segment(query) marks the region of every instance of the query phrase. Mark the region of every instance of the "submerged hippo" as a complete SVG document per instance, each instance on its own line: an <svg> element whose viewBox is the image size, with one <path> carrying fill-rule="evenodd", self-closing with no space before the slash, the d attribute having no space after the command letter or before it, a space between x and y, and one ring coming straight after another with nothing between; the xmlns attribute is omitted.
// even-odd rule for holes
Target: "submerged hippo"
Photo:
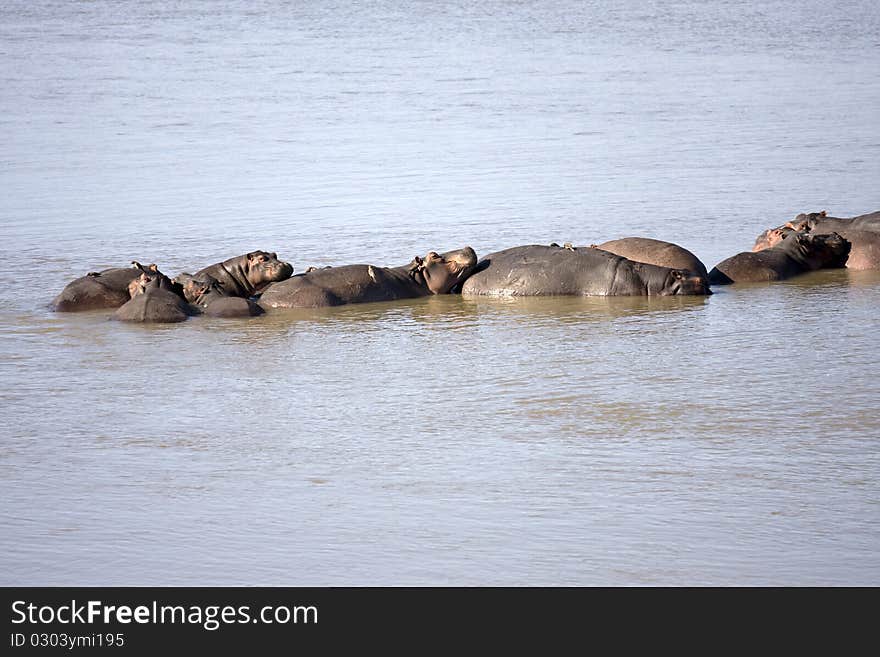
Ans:
<svg viewBox="0 0 880 657"><path fill-rule="evenodd" d="M757 252L743 252L724 260L708 273L711 284L728 284L738 282L758 282L783 280L799 274L824 268L835 268L844 266L850 251L851 244L835 232L828 235L815 235L808 232L791 232L773 247Z"/></svg>
<svg viewBox="0 0 880 657"><path fill-rule="evenodd" d="M633 261L596 248L583 248L532 245L515 247L486 256L479 264L476 272L462 285L462 295L530 296L555 295L600 296L638 296L703 295L711 294L706 278L692 271L664 267Z"/></svg>
<svg viewBox="0 0 880 657"><path fill-rule="evenodd" d="M122 321L146 323L171 323L183 321L195 313L191 306L179 295L163 286L161 276L142 277L143 282L138 291L129 301L115 311L113 318Z"/></svg>
<svg viewBox="0 0 880 657"><path fill-rule="evenodd" d="M469 246L461 249L444 253L429 252L424 258L416 257L409 265L391 268L368 265L351 265L314 270L271 285L264 291L259 300L261 306L273 308L314 308L356 303L396 300L448 293L472 272L477 262L476 254Z"/></svg>
<svg viewBox="0 0 880 657"><path fill-rule="evenodd" d="M287 262L279 261L276 254L258 250L210 266L200 270L193 275L194 278L213 277L224 296L248 298L259 292L270 283L286 280L293 274L293 267Z"/></svg>
<svg viewBox="0 0 880 657"><path fill-rule="evenodd" d="M800 213L792 222L787 222L784 226L796 231L807 230L819 234L827 234L855 229L880 232L880 211L850 218L828 217L826 210L816 213Z"/></svg>
<svg viewBox="0 0 880 657"><path fill-rule="evenodd" d="M206 316L219 317L248 317L263 314L263 309L251 300L240 297L228 296L213 277L205 274L194 276L187 274L182 274L174 279L182 287L185 298L195 309Z"/></svg>
<svg viewBox="0 0 880 657"><path fill-rule="evenodd" d="M691 252L675 244L655 239L639 237L628 237L602 243L595 247L633 261L676 269L685 269L707 277L707 270L704 264Z"/></svg>
<svg viewBox="0 0 880 657"><path fill-rule="evenodd" d="M129 285L142 274L141 270L135 267L106 269L100 272L92 272L69 283L51 303L53 309L60 312L72 312L108 308L116 308L126 303L130 298Z"/></svg>
<svg viewBox="0 0 880 657"><path fill-rule="evenodd" d="M833 230L852 245L845 265L847 269L862 270L871 270L880 269L880 232L848 228L837 231ZM783 226L776 228L768 229L759 235L752 250L756 252L776 246L787 236L796 231L792 228ZM809 232L815 234L826 234L823 225Z"/></svg>

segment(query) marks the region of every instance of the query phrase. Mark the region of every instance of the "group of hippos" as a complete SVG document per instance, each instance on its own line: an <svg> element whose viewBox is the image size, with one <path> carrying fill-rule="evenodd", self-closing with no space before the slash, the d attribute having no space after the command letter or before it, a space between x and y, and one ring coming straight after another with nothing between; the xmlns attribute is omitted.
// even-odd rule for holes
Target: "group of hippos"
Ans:
<svg viewBox="0 0 880 657"><path fill-rule="evenodd" d="M262 314L266 308L314 308L446 294L513 296L658 296L711 294L710 285L781 280L810 271L826 268L880 269L880 211L851 218L830 217L824 212L797 215L794 220L762 232L751 251L728 257L709 272L692 252L668 242L637 236L584 247L554 244L517 246L478 259L470 246L441 254L433 251L401 267L359 265L313 268L294 276L293 265L279 260L276 253L254 251L172 279L164 275L155 264L110 269L90 273L69 283L51 304L55 311L76 311L115 308L114 319L132 322L178 322L199 314L217 317L247 317Z"/></svg>

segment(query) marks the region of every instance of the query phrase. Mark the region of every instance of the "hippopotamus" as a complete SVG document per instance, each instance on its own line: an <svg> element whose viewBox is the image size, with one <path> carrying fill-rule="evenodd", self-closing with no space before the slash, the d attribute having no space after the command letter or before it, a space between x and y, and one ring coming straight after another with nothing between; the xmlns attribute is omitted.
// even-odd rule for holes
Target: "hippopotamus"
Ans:
<svg viewBox="0 0 880 657"><path fill-rule="evenodd" d="M728 284L738 282L755 282L783 280L802 273L824 268L844 267L851 248L850 243L836 233L825 235L817 235L802 231L793 231L773 247L757 252L743 252L724 260L709 272L709 280L711 284Z"/></svg>
<svg viewBox="0 0 880 657"><path fill-rule="evenodd" d="M192 307L180 296L162 285L162 277L142 274L140 288L130 300L116 310L114 314L114 319L122 321L148 323L171 323L183 321L195 313Z"/></svg>
<svg viewBox="0 0 880 657"><path fill-rule="evenodd" d="M533 245L510 248L487 256L478 264L476 272L462 284L462 295L531 296L571 295L584 296L640 296L707 295L711 293L707 279L696 272L636 262L600 249Z"/></svg>
<svg viewBox="0 0 880 657"><path fill-rule="evenodd" d="M293 267L287 262L279 261L276 254L258 250L210 266L197 271L193 278L213 277L224 296L248 298L263 290L268 284L288 279L293 273Z"/></svg>
<svg viewBox="0 0 880 657"><path fill-rule="evenodd" d="M256 316L264 313L263 309L250 299L227 295L216 279L206 274L195 276L187 274L181 274L173 280L182 286L184 297L199 313L213 317L243 317Z"/></svg>
<svg viewBox="0 0 880 657"><path fill-rule="evenodd" d="M865 230L855 230L847 229L841 233L844 238L852 244L846 264L847 269L860 270L875 270L880 269L880 232Z"/></svg>
<svg viewBox="0 0 880 657"><path fill-rule="evenodd" d="M845 265L847 269L862 270L871 270L880 269L880 232L847 228L835 231L852 245ZM786 226L781 227L768 229L759 235L751 251L756 252L773 247L778 244L788 235L796 230ZM826 234L824 225L819 225L816 229L809 231L814 234Z"/></svg>
<svg viewBox="0 0 880 657"><path fill-rule="evenodd" d="M134 260L131 264L141 272L139 276L130 282L128 290L131 299L141 293L155 280L158 287L172 292L180 297L184 298L183 287L178 283L174 281L161 272L156 264L152 264L145 266Z"/></svg>
<svg viewBox="0 0 880 657"><path fill-rule="evenodd" d="M655 239L639 237L628 237L602 243L594 247L634 261L670 268L688 270L707 277L707 270L704 264L691 252L675 244Z"/></svg>
<svg viewBox="0 0 880 657"><path fill-rule="evenodd" d="M349 304L413 298L448 293L472 272L477 262L476 254L470 246L440 254L431 250L424 258L416 256L408 265L391 268L360 264L318 269L269 286L258 299L261 306L271 308L314 308Z"/></svg>
<svg viewBox="0 0 880 657"><path fill-rule="evenodd" d="M92 272L69 283L51 302L51 307L55 310L61 312L70 312L109 308L118 308L130 300L129 285L143 273L137 267L106 269L100 272Z"/></svg>
<svg viewBox="0 0 880 657"><path fill-rule="evenodd" d="M756 239L751 252L758 252L775 246L781 242L786 236L797 231L787 226L782 226L775 228L769 228L761 233Z"/></svg>
<svg viewBox="0 0 880 657"><path fill-rule="evenodd" d="M794 220L787 223L783 226L797 231L806 230L819 234L829 234L834 231L842 235L842 231L855 229L880 232L880 211L849 218L828 217L826 210L816 213L799 213Z"/></svg>

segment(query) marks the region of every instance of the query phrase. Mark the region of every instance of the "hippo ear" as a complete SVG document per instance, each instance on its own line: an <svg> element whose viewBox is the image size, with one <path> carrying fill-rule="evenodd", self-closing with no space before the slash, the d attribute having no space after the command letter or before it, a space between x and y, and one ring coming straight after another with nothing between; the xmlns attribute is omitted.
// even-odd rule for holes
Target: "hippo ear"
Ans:
<svg viewBox="0 0 880 657"><path fill-rule="evenodd" d="M819 214L820 216L825 217L827 216L827 211L825 210L823 210L819 212Z"/></svg>
<svg viewBox="0 0 880 657"><path fill-rule="evenodd" d="M255 259L255 258L258 254L258 252L250 252L246 254L246 258L250 261Z"/></svg>
<svg viewBox="0 0 880 657"><path fill-rule="evenodd" d="M269 254L272 260L273 259L277 259L277 253L273 252Z"/></svg>

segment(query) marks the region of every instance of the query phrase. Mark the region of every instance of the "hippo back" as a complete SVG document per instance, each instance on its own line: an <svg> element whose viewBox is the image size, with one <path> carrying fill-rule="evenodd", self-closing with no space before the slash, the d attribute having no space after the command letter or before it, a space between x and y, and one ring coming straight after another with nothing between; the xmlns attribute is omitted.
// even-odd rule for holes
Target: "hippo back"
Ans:
<svg viewBox="0 0 880 657"><path fill-rule="evenodd" d="M625 259L604 251L593 249L572 249L555 246L529 245L514 247L490 254L481 259L474 272L462 285L462 295L517 296L591 295L602 296L607 295L621 261ZM584 288L583 278L592 279L595 283Z"/></svg>
<svg viewBox="0 0 880 657"><path fill-rule="evenodd" d="M88 274L69 283L51 303L53 309L60 312L70 312L109 308L118 308L124 304L130 299L129 284L141 275L140 270L131 266L127 268L114 268Z"/></svg>
<svg viewBox="0 0 880 657"><path fill-rule="evenodd" d="M803 213L798 215L793 221L785 225L796 230L808 230L817 234L829 234L833 232L843 233L848 230L862 230L876 232L880 232L880 211L857 216L850 218L829 217L826 212Z"/></svg>
<svg viewBox="0 0 880 657"><path fill-rule="evenodd" d="M628 237L610 241L600 244L597 248L634 261L668 268L689 270L706 277L707 270L704 264L690 251L673 243L649 238L637 237Z"/></svg>
<svg viewBox="0 0 880 657"><path fill-rule="evenodd" d="M709 294L706 280L689 272L642 263L637 263L603 250L592 248L563 248L556 246L529 245L516 247L488 255L478 264L476 272L462 285L462 295L525 296L575 295L580 296L628 296L682 294Z"/></svg>
<svg viewBox="0 0 880 657"><path fill-rule="evenodd" d="M370 265L357 264L310 271L270 285L264 290L259 299L259 304L265 308L316 308L357 303L375 302L426 296L428 290L419 286L400 268L387 268Z"/></svg>
<svg viewBox="0 0 880 657"><path fill-rule="evenodd" d="M117 309L114 315L114 319L121 321L141 323L171 323L182 322L194 313L192 309L183 298L172 292L158 286L148 288Z"/></svg>
<svg viewBox="0 0 880 657"><path fill-rule="evenodd" d="M237 318L258 316L264 313L264 310L252 300L239 297L216 297L209 300L202 311L202 314L209 317L230 318Z"/></svg>

